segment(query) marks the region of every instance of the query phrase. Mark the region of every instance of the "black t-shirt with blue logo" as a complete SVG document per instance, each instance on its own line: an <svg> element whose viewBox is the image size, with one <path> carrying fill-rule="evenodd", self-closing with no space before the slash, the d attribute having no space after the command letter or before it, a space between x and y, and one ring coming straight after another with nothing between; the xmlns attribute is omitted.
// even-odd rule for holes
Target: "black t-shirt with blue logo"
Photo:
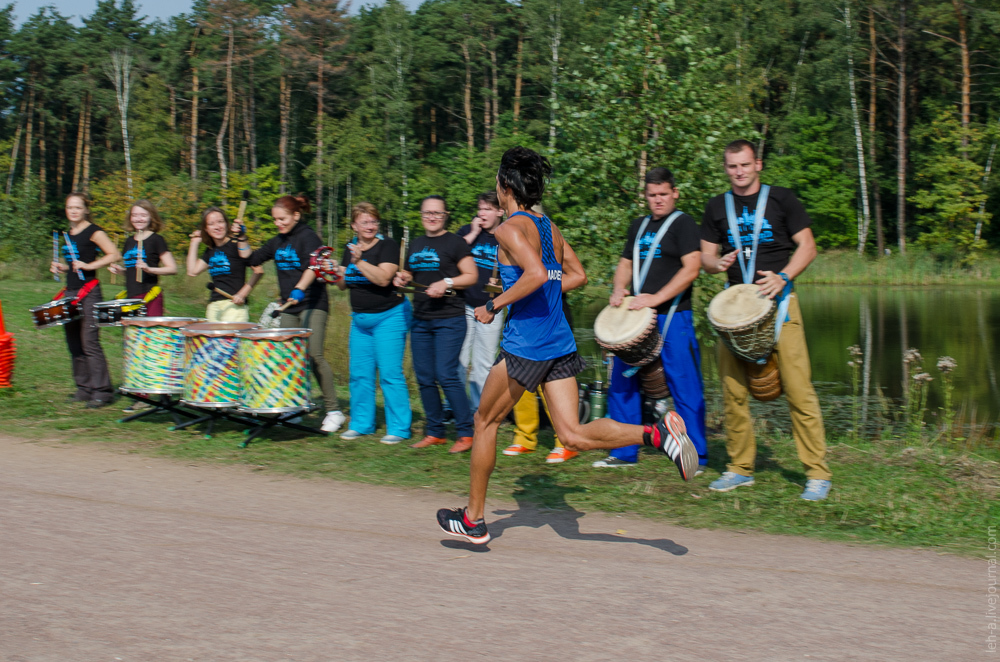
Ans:
<svg viewBox="0 0 1000 662"><path fill-rule="evenodd" d="M771 185L764 215L764 220L760 234L754 271L769 271L780 273L786 266L796 246L792 239L795 234L811 226L811 219L801 203L790 189ZM731 252L734 248L726 213L724 194L716 196L710 200L704 212L701 229L701 239L721 246L721 256ZM740 236L741 248L752 248L752 238L758 193L747 196L734 195L734 203ZM743 278L737 259L727 272L730 284L742 284ZM754 272L753 281L760 277Z"/></svg>
<svg viewBox="0 0 1000 662"><path fill-rule="evenodd" d="M65 262L70 268L66 275L67 291L76 292L87 282L97 277L97 272L93 271L81 270L82 279L78 276L76 271L72 269L72 261L75 259L85 263L89 263L95 261L101 252L99 248L92 238L95 233L102 231L101 227L91 223L79 233L75 235L70 234L70 241L73 247L72 251L65 243L65 236L61 234L59 239L60 253Z"/></svg>
<svg viewBox="0 0 1000 662"><path fill-rule="evenodd" d="M446 232L436 237L420 236L412 241L407 254L406 269L412 273L415 282L425 285L429 285L446 277L455 278L462 274L457 264L465 257L472 254L465 240L453 233ZM423 293L420 287L413 295L414 318L423 319L443 319L465 315L465 300L460 293L453 297L432 298Z"/></svg>
<svg viewBox="0 0 1000 662"><path fill-rule="evenodd" d="M345 248L341 261L341 265L346 265L345 282L350 291L350 301L353 312L360 313L375 313L384 312L403 303L403 298L399 296L391 282L386 286L379 286L371 282L352 261L352 253ZM381 238L370 248L362 252L362 261L375 265L390 263L398 265L400 249L398 244L391 238Z"/></svg>
<svg viewBox="0 0 1000 662"><path fill-rule="evenodd" d="M476 285L463 291L466 304L474 308L484 306L489 299L489 294L485 292L484 288L493 274L494 266L497 262L498 243L494 235L482 229L469 249L476 263L479 273L479 278ZM457 235L463 238L472 232L471 223L463 226L457 231Z"/></svg>
<svg viewBox="0 0 1000 662"><path fill-rule="evenodd" d="M250 266L258 266L269 260L274 260L276 268L280 295L284 303L309 265L310 254L323 245L317 233L301 220L286 234L278 234L252 253L249 259ZM291 314L297 314L309 309L329 311L329 304L326 283L318 279L305 292L306 296L304 302L288 307L284 312Z"/></svg>
<svg viewBox="0 0 1000 662"><path fill-rule="evenodd" d="M642 287L640 293L654 294L664 287L682 267L682 257L700 249L700 238L697 224L693 218L682 212L673 222L655 249L653 260ZM640 270L646 259L655 236L670 214L658 219L650 219L639 241L639 264ZM626 241L622 253L623 258L633 261L636 236L645 216L636 219L631 223ZM683 293L678 305L677 311L691 310L692 287L688 287ZM658 314L668 314L673 302L673 297L656 308Z"/></svg>
<svg viewBox="0 0 1000 662"><path fill-rule="evenodd" d="M126 293L128 298L143 298L158 282L159 276L146 272L142 272L142 282L138 282L138 273L135 266L139 252L138 243L133 235L126 238L124 243L123 258L123 263L126 270ZM153 233L142 241L142 249L143 261L150 267L159 267L161 255L170 251L163 236Z"/></svg>
<svg viewBox="0 0 1000 662"><path fill-rule="evenodd" d="M232 295L236 294L245 284L248 259L240 256L236 241L229 240L221 246L209 246L202 252L201 259L207 263L209 273L215 288ZM223 300L225 297L213 291L210 298L212 302Z"/></svg>

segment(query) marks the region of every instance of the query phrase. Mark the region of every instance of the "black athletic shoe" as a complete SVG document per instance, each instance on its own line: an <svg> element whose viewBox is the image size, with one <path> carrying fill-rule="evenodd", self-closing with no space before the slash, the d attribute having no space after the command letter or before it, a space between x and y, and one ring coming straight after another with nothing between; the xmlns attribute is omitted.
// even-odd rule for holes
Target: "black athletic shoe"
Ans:
<svg viewBox="0 0 1000 662"><path fill-rule="evenodd" d="M474 525L466 517L464 507L454 509L442 509L437 512L437 520L442 530L447 534L465 539L474 544L485 544L491 539L484 520Z"/></svg>
<svg viewBox="0 0 1000 662"><path fill-rule="evenodd" d="M682 418L675 411L669 411L654 427L654 445L672 459L679 471L682 478L687 481L694 477L699 462L697 450L686 433L686 427Z"/></svg>

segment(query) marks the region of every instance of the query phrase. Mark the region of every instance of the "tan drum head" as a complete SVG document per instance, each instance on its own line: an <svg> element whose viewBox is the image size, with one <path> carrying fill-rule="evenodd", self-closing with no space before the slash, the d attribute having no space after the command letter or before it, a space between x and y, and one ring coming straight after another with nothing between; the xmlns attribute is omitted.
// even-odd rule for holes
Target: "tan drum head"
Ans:
<svg viewBox="0 0 1000 662"><path fill-rule="evenodd" d="M655 309L646 307L636 310L629 310L628 305L635 297L629 296L624 298L623 302L619 307L606 306L597 317L594 324L594 334L599 343L608 346L613 346L628 342L642 335L650 325L656 314Z"/></svg>
<svg viewBox="0 0 1000 662"><path fill-rule="evenodd" d="M775 304L773 300L759 294L759 286L752 284L740 284L729 287L718 294L712 299L709 305L707 314L710 322L718 328L741 328L751 324L767 315Z"/></svg>
<svg viewBox="0 0 1000 662"><path fill-rule="evenodd" d="M122 319L122 324L126 326L147 327L163 327L180 328L195 323L200 323L208 321L204 318L186 317L135 317Z"/></svg>
<svg viewBox="0 0 1000 662"><path fill-rule="evenodd" d="M182 328L181 333L186 336L209 336L214 337L235 336L238 332L248 330L259 328L259 325L254 323L230 322L208 322L202 323L191 324Z"/></svg>

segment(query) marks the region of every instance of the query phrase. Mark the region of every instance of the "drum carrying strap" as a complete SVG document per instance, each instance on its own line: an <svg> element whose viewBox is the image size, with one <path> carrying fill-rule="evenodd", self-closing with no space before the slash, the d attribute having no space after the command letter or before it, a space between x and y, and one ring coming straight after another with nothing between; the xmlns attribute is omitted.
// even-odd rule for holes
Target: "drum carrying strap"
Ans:
<svg viewBox="0 0 1000 662"><path fill-rule="evenodd" d="M732 191L726 191L725 196L725 206L729 228L735 251L736 250L744 284L752 284L755 273L755 266L760 234L762 229L769 192L769 185L761 185L756 206L752 239L752 247L742 247L735 207L735 201Z"/></svg>
<svg viewBox="0 0 1000 662"><path fill-rule="evenodd" d="M652 216L648 214L643 220L637 232L633 246L633 294L639 294L647 276L660 243L674 221L682 212L678 210L669 215L654 237L647 249L646 259L642 263L640 268L640 241L647 226ZM678 306L683 293L683 291L674 298L664 325L660 332L661 336L665 335ZM633 366L623 371L623 376L632 377L638 372L639 368Z"/></svg>
<svg viewBox="0 0 1000 662"><path fill-rule="evenodd" d="M163 289L158 286L153 286L143 298L143 303L149 303L158 296L159 296ZM127 291L123 290L117 294L114 298L118 300L127 298Z"/></svg>
<svg viewBox="0 0 1000 662"><path fill-rule="evenodd" d="M99 284L99 280L95 278L83 284L71 303L78 304ZM66 288L62 288L51 301L55 301L61 299L66 292Z"/></svg>

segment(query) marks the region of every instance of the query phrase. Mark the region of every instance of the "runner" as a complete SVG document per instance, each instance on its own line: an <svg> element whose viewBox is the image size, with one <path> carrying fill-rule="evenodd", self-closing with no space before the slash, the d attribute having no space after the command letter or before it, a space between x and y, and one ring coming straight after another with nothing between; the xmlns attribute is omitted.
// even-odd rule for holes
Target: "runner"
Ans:
<svg viewBox="0 0 1000 662"><path fill-rule="evenodd" d="M504 292L475 310L477 321L489 325L501 308L510 307L502 341L500 354L488 377L476 416L470 471L470 495L467 508L438 510L437 519L442 531L480 545L491 540L483 517L488 482L496 461L496 437L498 427L525 390L542 389L549 404L553 426L566 447L575 451L617 448L642 442L663 451L674 461L684 481L692 477L698 465L697 451L687 435L682 418L670 411L654 426L626 425L607 418L581 425L578 418L579 393L575 376L585 368L562 310L560 292L583 286L587 280L577 256L548 217L533 214L530 209L541 200L551 167L546 159L534 151L518 146L504 153L497 175L497 195L509 218L494 233L500 247L498 256Z"/></svg>

